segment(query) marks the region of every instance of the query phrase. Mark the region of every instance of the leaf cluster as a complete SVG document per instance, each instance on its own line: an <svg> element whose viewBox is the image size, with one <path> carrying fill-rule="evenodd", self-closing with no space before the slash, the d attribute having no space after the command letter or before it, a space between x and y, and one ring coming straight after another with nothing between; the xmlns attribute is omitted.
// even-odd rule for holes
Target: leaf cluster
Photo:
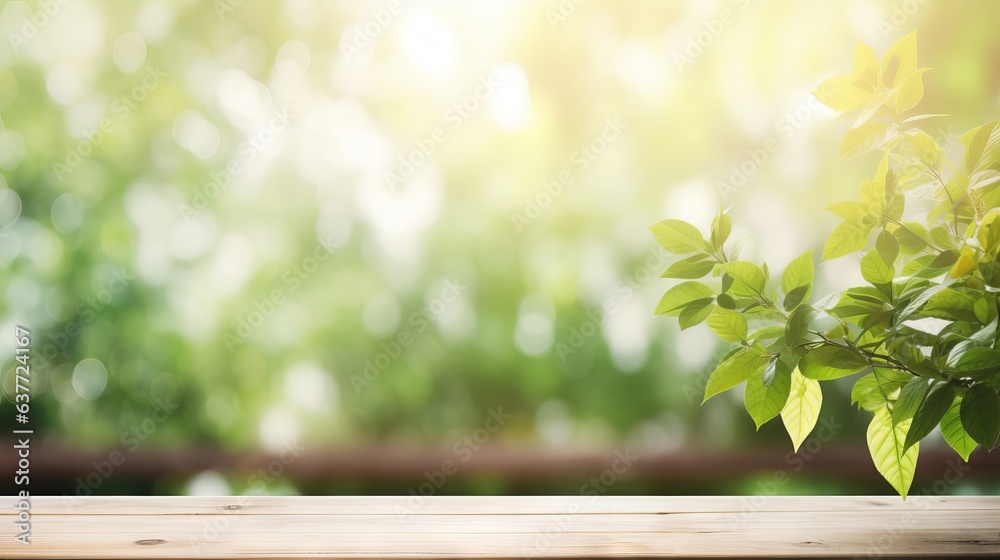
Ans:
<svg viewBox="0 0 1000 560"><path fill-rule="evenodd" d="M855 375L851 402L873 414L866 439L877 470L905 499L914 475L920 441L939 425L946 442L966 461L977 446L994 449L1000 436L1000 349L997 345L1000 281L1000 121L994 121L965 132L953 146L942 146L918 124L937 115L906 116L922 99L924 68L918 68L914 33L892 44L881 63L871 48L859 42L854 57L854 72L826 79L813 94L852 123L840 149L843 160L878 151L883 155L873 177L860 184L858 199L835 204L827 209L842 220L825 241L821 262L861 252L860 271L866 283L813 301L814 261L811 250L801 254L774 279L767 265L739 259L743 240L731 244L732 221L723 209L713 220L707 240L695 226L679 220L664 220L649 228L665 250L684 257L670 265L662 277L681 280L662 296L655 313L677 317L682 330L704 322L722 340L737 344L715 368L706 385L705 400L745 382L744 402L757 427L780 415L796 451L816 424L822 402L820 383Z"/></svg>

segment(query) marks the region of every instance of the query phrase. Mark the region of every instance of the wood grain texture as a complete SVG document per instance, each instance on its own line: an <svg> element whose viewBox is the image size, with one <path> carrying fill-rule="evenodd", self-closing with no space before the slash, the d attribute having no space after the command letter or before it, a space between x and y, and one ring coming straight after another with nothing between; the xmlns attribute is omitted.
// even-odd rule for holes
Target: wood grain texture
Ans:
<svg viewBox="0 0 1000 560"><path fill-rule="evenodd" d="M584 496L530 497L254 497L35 497L31 499L31 545L15 543L14 498L1 497L0 558L327 558L350 559L399 558L679 558L1000 556L1000 497L978 496L942 497L911 496L905 503L898 497L601 497Z"/></svg>

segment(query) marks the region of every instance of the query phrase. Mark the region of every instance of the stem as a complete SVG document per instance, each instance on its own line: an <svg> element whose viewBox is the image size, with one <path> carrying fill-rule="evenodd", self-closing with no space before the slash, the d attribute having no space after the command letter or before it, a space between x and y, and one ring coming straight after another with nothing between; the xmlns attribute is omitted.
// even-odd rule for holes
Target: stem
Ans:
<svg viewBox="0 0 1000 560"><path fill-rule="evenodd" d="M877 367L880 367L905 371L916 377L920 376L890 356L861 349L849 342L841 343L829 338L824 334L819 332L811 331L814 334L820 337L826 344L850 350L856 353L867 361L874 369L877 365L872 360L882 360L885 364L878 364Z"/></svg>
<svg viewBox="0 0 1000 560"><path fill-rule="evenodd" d="M897 220L893 219L889 219L890 222L898 226L907 231L912 235L916 237L925 243L930 247L939 253L944 252L944 249L938 247L931 242L926 240L919 236L912 230L903 223Z"/></svg>

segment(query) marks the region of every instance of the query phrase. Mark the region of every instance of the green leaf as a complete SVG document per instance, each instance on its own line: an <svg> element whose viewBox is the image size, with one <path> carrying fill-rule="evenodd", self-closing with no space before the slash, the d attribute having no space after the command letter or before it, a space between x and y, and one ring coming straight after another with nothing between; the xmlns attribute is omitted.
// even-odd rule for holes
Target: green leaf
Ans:
<svg viewBox="0 0 1000 560"><path fill-rule="evenodd" d="M874 372L860 377L855 383L851 391L852 404L857 403L866 410L873 412L891 402L892 395L903 387L913 377L909 374L892 369L876 368Z"/></svg>
<svg viewBox="0 0 1000 560"><path fill-rule="evenodd" d="M696 279L701 278L711 272L715 265L715 261L711 260L707 254L699 254L675 262L668 267L661 277L666 278L689 279Z"/></svg>
<svg viewBox="0 0 1000 560"><path fill-rule="evenodd" d="M978 321L974 309L977 298L967 293L951 288L944 288L932 295L922 309L922 314L926 316L947 319L954 319L966 321Z"/></svg>
<svg viewBox="0 0 1000 560"><path fill-rule="evenodd" d="M720 208L719 212L712 223L710 235L710 241L713 247L721 254L725 242L730 236L732 228L732 222L730 217Z"/></svg>
<svg viewBox="0 0 1000 560"><path fill-rule="evenodd" d="M792 371L790 391L786 402L780 413L783 423L792 442L794 451L797 452L801 444L812 430L817 422L822 403L822 392L818 382L804 377L797 368Z"/></svg>
<svg viewBox="0 0 1000 560"><path fill-rule="evenodd" d="M840 149L841 161L846 161L877 149L898 136L897 128L889 121L866 122L857 127L848 129L844 136Z"/></svg>
<svg viewBox="0 0 1000 560"><path fill-rule="evenodd" d="M880 313L885 310L885 303L881 297L881 293L873 287L852 288L844 292L834 306L828 310L830 314L843 319Z"/></svg>
<svg viewBox="0 0 1000 560"><path fill-rule="evenodd" d="M818 316L819 312L811 306L803 305L794 310L789 316L784 332L786 345L790 348L797 346L803 341L808 333L809 324Z"/></svg>
<svg viewBox="0 0 1000 560"><path fill-rule="evenodd" d="M850 349L828 345L824 345L810 350L803 357L799 363L799 368L803 376L815 380L830 380L854 374L862 370L869 365L865 359Z"/></svg>
<svg viewBox="0 0 1000 560"><path fill-rule="evenodd" d="M908 319L912 315L922 308L935 294L947 288L943 285L937 285L925 289L912 299L899 314L897 320L901 322Z"/></svg>
<svg viewBox="0 0 1000 560"><path fill-rule="evenodd" d="M752 342L777 339L783 337L785 330L783 325L768 325L753 332L748 335L748 339Z"/></svg>
<svg viewBox="0 0 1000 560"><path fill-rule="evenodd" d="M993 373L1000 372L1000 350L981 347L968 349L957 361L955 365L955 370L965 376L972 376L985 373Z"/></svg>
<svg viewBox="0 0 1000 560"><path fill-rule="evenodd" d="M922 167L935 170L939 168L945 156L944 151L932 136L921 130L914 130L903 133L904 144L900 147L905 148L905 152L915 157L920 163ZM923 73L923 68L919 73Z"/></svg>
<svg viewBox="0 0 1000 560"><path fill-rule="evenodd" d="M995 317L992 321L981 329L975 332L966 339L958 343L949 351L946 365L950 368L954 369L962 358L972 349L981 348L992 346L996 336L999 317ZM963 367L970 366L973 371L983 366L971 362L978 361L985 358L983 365L987 367L994 360L989 357L994 353L985 353L981 356L975 354L965 359L967 360Z"/></svg>
<svg viewBox="0 0 1000 560"><path fill-rule="evenodd" d="M861 261L861 273L863 278L867 281L875 285L882 285L891 283L895 275L894 267L884 261L882 257L877 250L872 250L865 254Z"/></svg>
<svg viewBox="0 0 1000 560"><path fill-rule="evenodd" d="M991 304L984 296L975 301L973 310L977 318L980 321L984 323L988 320L991 308Z"/></svg>
<svg viewBox="0 0 1000 560"><path fill-rule="evenodd" d="M915 222L909 222L902 224L906 227L899 227L893 233L902 251L908 254L914 254L924 249L927 244L928 235L923 225Z"/></svg>
<svg viewBox="0 0 1000 560"><path fill-rule="evenodd" d="M979 270L983 277L985 284L993 288L1000 288L1000 262L997 262L994 258L990 257L979 262L978 266ZM997 224L996 230L1000 231L1000 223Z"/></svg>
<svg viewBox="0 0 1000 560"><path fill-rule="evenodd" d="M957 247L958 241L952 233L950 227L940 224L931 228L929 232L932 241L939 247L947 249L953 249Z"/></svg>
<svg viewBox="0 0 1000 560"><path fill-rule="evenodd" d="M748 348L742 348L730 356L717 366L710 376L706 385L703 402L716 395L732 388L744 381L756 372L766 366L768 359L766 352L762 346L756 344Z"/></svg>
<svg viewBox="0 0 1000 560"><path fill-rule="evenodd" d="M883 407L876 410L873 418L867 430L867 441L871 456L877 469L905 500L910 488L914 474L919 450L919 444L915 444L904 452L903 448L910 425L912 420L907 420L894 425L888 407Z"/></svg>
<svg viewBox="0 0 1000 560"><path fill-rule="evenodd" d="M717 336L726 341L731 342L738 342L742 341L746 338L748 331L748 324L746 319L742 313L738 311L717 307L708 317L707 322L708 326Z"/></svg>
<svg viewBox="0 0 1000 560"><path fill-rule="evenodd" d="M870 230L850 222L843 222L835 228L828 238L824 246L822 260L826 261L841 257L851 253L859 251L863 249L867 243L868 235Z"/></svg>
<svg viewBox="0 0 1000 560"><path fill-rule="evenodd" d="M957 261L960 255L959 251L952 249L948 249L940 253L932 260L928 266L929 269L936 270L943 269L952 267Z"/></svg>
<svg viewBox="0 0 1000 560"><path fill-rule="evenodd" d="M946 441L962 458L967 463L970 456L977 446L976 442L963 427L960 412L962 397L957 397L951 404L948 410L940 421L941 433Z"/></svg>
<svg viewBox="0 0 1000 560"><path fill-rule="evenodd" d="M878 254L886 264L893 266L900 250L899 245L894 235L884 230L877 236L875 246Z"/></svg>
<svg viewBox="0 0 1000 560"><path fill-rule="evenodd" d="M901 364L911 371L918 373L925 377L937 377L940 373L934 362L923 353L911 339L896 339L893 344L891 353Z"/></svg>
<svg viewBox="0 0 1000 560"><path fill-rule="evenodd" d="M716 301L719 306L725 309L729 309L731 310L736 309L737 305L735 300L727 294L723 293L717 296Z"/></svg>
<svg viewBox="0 0 1000 560"><path fill-rule="evenodd" d="M794 288L785 295L783 302L783 307L785 311L791 311L797 307L806 299L807 299L811 290L811 284Z"/></svg>
<svg viewBox="0 0 1000 560"><path fill-rule="evenodd" d="M996 390L977 384L970 389L963 398L960 410L960 415L963 426L970 436L978 443L989 450L994 448L1000 435L1000 398Z"/></svg>
<svg viewBox="0 0 1000 560"><path fill-rule="evenodd" d="M922 404L928 393L932 384L932 380L924 377L918 377L913 379L904 386L892 407L891 415L894 423L897 423L913 418L916 412Z"/></svg>
<svg viewBox="0 0 1000 560"><path fill-rule="evenodd" d="M964 160L967 175L972 176L977 172L989 167L995 163L996 152L1000 147L1000 135L997 134L1000 129L1000 121L994 121L973 129L962 135L960 139L966 147L966 152Z"/></svg>
<svg viewBox="0 0 1000 560"><path fill-rule="evenodd" d="M747 381L744 396L744 403L758 430L764 424L779 414L787 401L791 386L791 369L782 360L775 360L764 370L756 371ZM765 378L765 371L769 371L773 374L768 385Z"/></svg>
<svg viewBox="0 0 1000 560"><path fill-rule="evenodd" d="M661 299L655 310L655 314L660 315L676 316L680 314L685 307L696 301L706 299L714 300L715 296L715 292L707 285L699 282L687 281L679 284L669 289Z"/></svg>
<svg viewBox="0 0 1000 560"><path fill-rule="evenodd" d="M953 386L947 383L940 383L932 388L914 415L904 443L904 451L928 435L946 414L955 398L955 390Z"/></svg>
<svg viewBox="0 0 1000 560"><path fill-rule="evenodd" d="M714 304L714 298L704 299L696 300L687 305L680 313L678 319L679 326L682 331L705 321L716 307Z"/></svg>
<svg viewBox="0 0 1000 560"><path fill-rule="evenodd" d="M696 227L681 220L669 219L658 222L649 228L657 241L664 249L676 254L684 254L707 249L707 244Z"/></svg>
<svg viewBox="0 0 1000 560"><path fill-rule="evenodd" d="M814 279L814 267L812 257L812 251L808 250L789 263L783 272L782 277L782 290L786 293L790 292L792 289L811 284Z"/></svg>
<svg viewBox="0 0 1000 560"><path fill-rule="evenodd" d="M765 287L767 278L763 270L753 263L746 261L735 261L726 263L719 266L734 279L733 292L738 295L753 296L763 294Z"/></svg>

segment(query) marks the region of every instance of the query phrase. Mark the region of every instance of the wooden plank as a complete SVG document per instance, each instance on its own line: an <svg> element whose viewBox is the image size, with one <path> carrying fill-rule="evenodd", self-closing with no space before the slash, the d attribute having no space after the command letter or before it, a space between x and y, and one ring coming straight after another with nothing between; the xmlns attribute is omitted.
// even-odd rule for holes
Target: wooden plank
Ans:
<svg viewBox="0 0 1000 560"><path fill-rule="evenodd" d="M602 497L580 496L542 497L427 497L416 503L412 497L99 497L91 498L35 497L31 499L31 546L15 543L14 498L0 497L0 557L9 558L391 558L513 558L734 557L899 557L977 555L1000 555L1000 497L982 496L931 497L915 496L904 502L897 497Z"/></svg>
<svg viewBox="0 0 1000 560"><path fill-rule="evenodd" d="M901 512L932 507L936 510L996 510L999 497L939 496L910 496L905 502L897 496L827 497L799 496L686 496L654 497L577 495L573 496L496 496L472 498L465 496L436 496L431 498L388 496L355 497L351 496L326 497L320 496L232 496L228 497L164 496L154 498L113 496L91 497L41 497L32 499L32 512L36 514L139 515L164 515L164 508L175 514L200 514L239 509L245 514L321 514L326 515L397 514L401 510L418 509L422 515L462 515L475 513L504 514L537 514L564 513L575 507L586 513L663 513L669 505L670 513L685 512L727 513L750 508L756 511L868 511L874 508L880 511L897 510ZM14 500L1 496L0 500Z"/></svg>

